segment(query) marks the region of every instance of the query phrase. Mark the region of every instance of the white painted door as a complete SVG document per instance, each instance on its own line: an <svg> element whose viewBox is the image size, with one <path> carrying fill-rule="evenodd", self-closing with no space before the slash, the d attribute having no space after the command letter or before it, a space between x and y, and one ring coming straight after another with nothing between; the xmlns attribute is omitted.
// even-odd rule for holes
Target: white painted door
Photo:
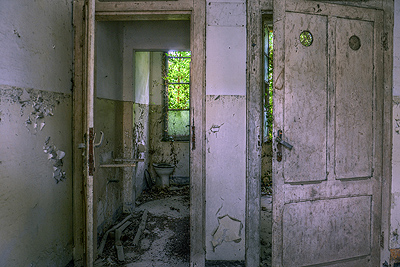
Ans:
<svg viewBox="0 0 400 267"><path fill-rule="evenodd" d="M381 205L382 131L383 82L382 77L383 62L381 42L382 12L378 10L307 1L282 0L274 2L274 131L275 139L282 131L281 142L274 140L273 181L273 266L379 266Z"/></svg>

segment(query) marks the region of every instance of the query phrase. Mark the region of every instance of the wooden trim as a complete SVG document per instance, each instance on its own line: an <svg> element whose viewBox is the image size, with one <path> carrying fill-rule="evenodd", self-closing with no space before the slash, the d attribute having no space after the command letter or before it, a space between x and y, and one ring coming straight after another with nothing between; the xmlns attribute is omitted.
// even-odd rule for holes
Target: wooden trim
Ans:
<svg viewBox="0 0 400 267"><path fill-rule="evenodd" d="M383 48L383 84L384 88L383 99L383 130L382 137L383 141L382 146L383 155L382 170L382 189L382 216L381 231L383 239L383 248L381 248L381 261L382 263L386 261L392 264L392 251L389 252L390 226L391 195L392 173L392 166L393 122L392 86L393 76L393 38L394 16L394 2L386 0L382 2L384 11L382 44Z"/></svg>
<svg viewBox="0 0 400 267"><path fill-rule="evenodd" d="M191 50L192 54L191 69L191 103L190 112L191 116L190 159L190 182L191 186L190 195L190 199L191 203L190 208L190 233L191 239L190 266L202 267L205 266L205 171L205 108L205 37L205 17L206 1L202 0L193 0L194 7L191 22Z"/></svg>
<svg viewBox="0 0 400 267"><path fill-rule="evenodd" d="M95 0L88 0L87 5L87 17L86 21L87 29L87 43L86 66L87 70L86 75L86 110L85 119L86 125L85 130L87 130L86 137L86 155L90 158L92 152L94 156L94 145L93 147L94 138L90 138L94 133L94 97L95 99L94 88L95 79L94 75L95 53ZM96 238L95 236L96 232L94 218L94 190L93 173L91 172L90 159L86 167L85 184L86 212L86 267L92 267L95 258L96 244Z"/></svg>
<svg viewBox="0 0 400 267"><path fill-rule="evenodd" d="M178 10L193 10L194 2L197 1L190 0L168 1L139 1L119 2L113 1L115 2L100 2L96 0L96 12L100 12L107 11L115 12L138 11L155 11Z"/></svg>
<svg viewBox="0 0 400 267"><path fill-rule="evenodd" d="M247 139L247 150L246 205L246 223L245 227L246 237L246 266L260 266L260 210L261 188L261 155L262 133L262 78L262 52L263 48L262 29L262 16L259 0L247 0L247 84Z"/></svg>
<svg viewBox="0 0 400 267"><path fill-rule="evenodd" d="M191 11L142 11L120 12L106 12L108 11L100 12L96 12L96 21L126 21L149 20L189 20L190 18Z"/></svg>

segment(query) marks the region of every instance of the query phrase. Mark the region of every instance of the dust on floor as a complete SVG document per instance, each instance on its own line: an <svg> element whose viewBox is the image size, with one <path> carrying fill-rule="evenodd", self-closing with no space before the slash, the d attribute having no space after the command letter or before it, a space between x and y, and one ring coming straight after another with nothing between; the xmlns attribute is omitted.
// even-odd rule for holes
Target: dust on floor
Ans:
<svg viewBox="0 0 400 267"><path fill-rule="evenodd" d="M110 234L107 239L107 242L102 255L95 262L94 267L113 266L140 267L167 267L171 266L182 267L186 267L190 265L190 228L189 205L190 199L189 190L189 186L175 186L168 189L170 190L159 190L155 189L143 193L141 197L136 201L137 206L129 220L131 223L122 233L121 239L125 258L123 262L118 260L115 244L115 237ZM260 266L267 267L271 266L272 222L272 200L271 196L263 196L261 200L261 214L260 237L261 246L260 261ZM134 240L143 217L144 211L148 212L145 227L137 245L134 244ZM216 266L220 267L229 266L244 266L242 262L218 262L206 262L206 266ZM127 216L126 214L119 220L121 221Z"/></svg>
<svg viewBox="0 0 400 267"><path fill-rule="evenodd" d="M159 190L155 189L144 193L137 201L137 206L129 220L132 223L122 232L121 241L125 258L123 262L118 260L117 252L115 244L115 237L110 233L107 239L106 245L102 254L95 262L94 267L111 266L139 267L144 266L148 267L155 266L189 266L190 245L189 222L189 186L176 186L168 188L170 190ZM143 214L147 210L148 213L145 227L136 246L134 240L141 222Z"/></svg>

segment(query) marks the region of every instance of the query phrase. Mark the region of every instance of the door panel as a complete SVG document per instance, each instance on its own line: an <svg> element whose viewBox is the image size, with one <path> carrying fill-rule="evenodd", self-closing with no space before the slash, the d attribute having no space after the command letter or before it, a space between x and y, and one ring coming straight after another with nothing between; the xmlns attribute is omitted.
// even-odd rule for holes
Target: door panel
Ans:
<svg viewBox="0 0 400 267"><path fill-rule="evenodd" d="M285 73L284 128L283 136L288 143L296 142L290 153L284 153L284 178L286 183L297 182L322 181L326 179L326 123L327 101L327 42L326 38L327 32L327 17L295 13L288 13L286 17L285 39L286 43L285 47L287 59L285 63ZM313 44L307 47L301 44L298 37L304 29L313 33Z"/></svg>
<svg viewBox="0 0 400 267"><path fill-rule="evenodd" d="M329 199L285 204L283 215L283 241L285 245L285 249L283 252L283 266L304 266L329 262L369 255L370 253L370 232L371 196L360 196L360 197ZM308 253L313 250L315 253ZM291 229L297 229L293 232Z"/></svg>
<svg viewBox="0 0 400 267"><path fill-rule="evenodd" d="M343 179L364 177L368 178L372 177L373 135L373 121L374 117L373 106L374 75L373 68L373 22L338 18L336 25L336 117L335 154L335 173L337 179ZM349 44L350 40L354 41L353 48Z"/></svg>
<svg viewBox="0 0 400 267"><path fill-rule="evenodd" d="M273 179L273 266L379 266L379 244L381 211L381 183L382 153L381 146L382 112L382 48L380 44L382 14L379 10L300 0L274 1L274 134L282 130L282 139L294 146L291 151L274 140ZM311 45L305 46L300 41L300 34L304 31L309 31L313 38ZM280 151L282 155L282 161L278 160Z"/></svg>

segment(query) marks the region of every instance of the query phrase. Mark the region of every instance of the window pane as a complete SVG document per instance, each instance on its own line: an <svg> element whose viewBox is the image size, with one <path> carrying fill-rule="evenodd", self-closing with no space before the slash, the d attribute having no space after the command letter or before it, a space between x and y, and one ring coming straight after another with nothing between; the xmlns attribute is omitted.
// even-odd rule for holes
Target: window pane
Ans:
<svg viewBox="0 0 400 267"><path fill-rule="evenodd" d="M190 63L191 59L189 58L168 58L168 71L167 82L170 83L189 83L190 81Z"/></svg>
<svg viewBox="0 0 400 267"><path fill-rule="evenodd" d="M174 136L189 136L189 110L185 110L173 111L169 110L171 111L168 111L168 122L167 120L168 128L168 134Z"/></svg>
<svg viewBox="0 0 400 267"><path fill-rule="evenodd" d="M166 53L168 55L166 56L175 57L191 57L191 52L189 51L170 51Z"/></svg>
<svg viewBox="0 0 400 267"><path fill-rule="evenodd" d="M168 109L189 109L190 88L190 84L172 84L168 85Z"/></svg>

